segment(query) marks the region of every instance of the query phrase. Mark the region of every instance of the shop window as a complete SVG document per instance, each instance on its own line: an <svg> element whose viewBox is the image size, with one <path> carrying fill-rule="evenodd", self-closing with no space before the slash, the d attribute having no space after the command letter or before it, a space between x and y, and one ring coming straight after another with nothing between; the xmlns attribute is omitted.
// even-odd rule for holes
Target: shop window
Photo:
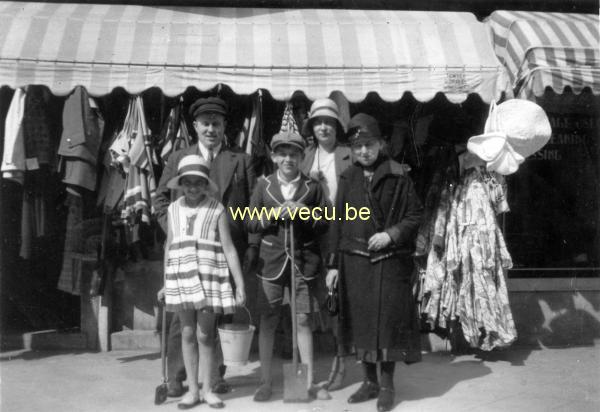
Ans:
<svg viewBox="0 0 600 412"><path fill-rule="evenodd" d="M508 177L510 213L505 216L504 227L507 243L514 262L514 269L511 273L511 278L536 272L535 277L544 273L548 276L565 276L567 271L578 272L570 275L600 276L600 175L599 152L600 148L598 98L587 92L577 96L567 92L557 95L549 91L538 102L547 112L554 133L548 144L524 163L517 173Z"/></svg>

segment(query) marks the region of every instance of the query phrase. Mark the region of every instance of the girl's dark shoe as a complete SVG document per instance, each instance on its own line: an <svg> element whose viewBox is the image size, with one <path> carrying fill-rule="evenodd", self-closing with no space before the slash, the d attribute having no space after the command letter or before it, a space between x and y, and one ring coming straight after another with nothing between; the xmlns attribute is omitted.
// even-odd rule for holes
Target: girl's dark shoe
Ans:
<svg viewBox="0 0 600 412"><path fill-rule="evenodd" d="M377 401L377 412L385 412L390 411L393 409L395 397L395 393L393 388L380 387L379 395Z"/></svg>
<svg viewBox="0 0 600 412"><path fill-rule="evenodd" d="M379 391L380 389L378 384L370 381L365 380L362 384L357 391L348 398L348 403L357 403L364 402L371 399L378 397Z"/></svg>

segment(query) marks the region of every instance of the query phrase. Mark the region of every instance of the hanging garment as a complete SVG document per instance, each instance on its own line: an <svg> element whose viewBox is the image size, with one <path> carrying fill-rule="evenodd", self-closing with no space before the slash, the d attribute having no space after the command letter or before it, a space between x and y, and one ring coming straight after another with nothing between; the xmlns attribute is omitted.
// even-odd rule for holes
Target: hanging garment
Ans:
<svg viewBox="0 0 600 412"><path fill-rule="evenodd" d="M451 202L455 185L448 180L441 190L436 211L430 225L430 234L428 251L421 289L421 293L424 297L422 307L422 312L425 316L425 320L429 323L431 328L439 327L444 328L448 326L447 321L455 319L451 306L453 291L456 291L456 281L455 276L447 271L446 262L446 231L451 209Z"/></svg>
<svg viewBox="0 0 600 412"><path fill-rule="evenodd" d="M350 114L350 104L348 100L344 94L340 91L331 91L329 98L335 102L339 110L339 119L340 123L344 129L344 134L346 131L346 126L349 122L351 117Z"/></svg>
<svg viewBox="0 0 600 412"><path fill-rule="evenodd" d="M107 150L104 156L103 163L103 174L98 192L97 201L97 206L102 207L105 213L109 214L116 210L119 203L122 200L124 192L126 179L125 178L125 173L118 163L113 162L110 150ZM115 133L115 139L119 136Z"/></svg>
<svg viewBox="0 0 600 412"><path fill-rule="evenodd" d="M448 328L451 322L459 320L465 338L471 346L486 350L510 345L516 338L516 331L509 304L505 273L513 265L501 231L497 224L496 214L508 211L505 182L501 175L485 171L485 165L467 169L456 187L450 182L443 186L433 228L432 246L429 251L425 273L422 279L422 296L421 313L432 327ZM443 247L436 241L441 235L444 240Z"/></svg>
<svg viewBox="0 0 600 412"><path fill-rule="evenodd" d="M21 88L17 88L13 96L5 121L5 135L4 150L1 169L3 178L12 180L20 184L24 184L24 172L26 168L25 147L22 122L24 116L26 95L25 90Z"/></svg>
<svg viewBox="0 0 600 412"><path fill-rule="evenodd" d="M182 103L180 102L179 104L171 109L168 117L163 127L159 141L158 146L161 147L160 156L163 166L167 161L169 156L172 152L190 147L192 144L192 139L187 126L183 113Z"/></svg>
<svg viewBox="0 0 600 412"><path fill-rule="evenodd" d="M466 340L473 346L478 346L484 350L491 350L495 347L504 347L510 345L517 337L516 331L509 303L505 275L508 269L512 268L512 261L496 219L496 214L509 210L506 202L503 176L496 173L488 172L484 166L468 170L463 179L463 190L457 206L457 256L448 259L448 267L450 271L457 269L461 271L462 276L457 303L457 313Z"/></svg>
<svg viewBox="0 0 600 412"><path fill-rule="evenodd" d="M425 197L425 213L416 240L415 261L418 273L417 292L418 301L421 307L421 313L431 329L438 327L447 328L446 317L439 317L439 307L443 283L446 279L445 246L446 228L450 210L451 202L457 181L457 174L455 158L451 152L439 151L431 161L439 166L434 174Z"/></svg>
<svg viewBox="0 0 600 412"><path fill-rule="evenodd" d="M34 241L46 235L50 228L48 224L50 208L48 204L53 196L51 179L55 171L56 149L53 145L53 141L47 112L48 108L47 102L50 97L47 89L37 86L28 86L25 101L25 110L22 123L26 163L26 170L24 174L21 231L21 240L20 257L24 259L36 259L33 255Z"/></svg>
<svg viewBox="0 0 600 412"><path fill-rule="evenodd" d="M135 104L132 97L129 102L127 113L122 128L115 136L109 147L108 151L111 157L111 161L115 167L121 167L127 173L129 166L129 158L128 156L130 148L130 137L133 132L132 129L134 121L132 118Z"/></svg>
<svg viewBox="0 0 600 412"><path fill-rule="evenodd" d="M50 172L48 165L42 165L38 170L25 170L23 189L20 240L21 240L20 251L20 257L24 259L34 259L38 257L33 255L34 241L39 238L48 235L52 227L52 217L50 210L51 199L55 196L53 181L55 175Z"/></svg>
<svg viewBox="0 0 600 412"><path fill-rule="evenodd" d="M252 108L251 112L245 119L241 129L236 139L236 143L246 154L250 155L255 169L256 175L267 175L272 172L273 166L270 156L270 150L263 136L263 131L262 124L263 120L262 107L262 93L260 90L252 97Z"/></svg>
<svg viewBox="0 0 600 412"><path fill-rule="evenodd" d="M203 309L216 313L233 313L235 308L235 301L232 288L229 279L229 270L218 232L218 221L225 208L213 198L207 197L196 209L185 206L185 198L181 197L168 207L168 218L171 241L166 252L165 285L166 309L170 311L193 310Z"/></svg>
<svg viewBox="0 0 600 412"><path fill-rule="evenodd" d="M55 166L55 158L56 148L53 147L50 129L46 102L49 98L49 92L45 89L39 86L28 86L25 102L25 110L23 120L23 131L24 137L27 169L30 170L35 170L39 169L40 165L48 165L52 171Z"/></svg>
<svg viewBox="0 0 600 412"><path fill-rule="evenodd" d="M150 143L151 133L146 123L141 96L137 96L135 101L129 121L129 134L130 147L127 158L123 161L128 164L124 198L124 207L121 214L122 219L131 225L141 222L150 224L152 212L152 201L156 193L156 181L154 175L153 164L157 162Z"/></svg>
<svg viewBox="0 0 600 412"><path fill-rule="evenodd" d="M62 268L57 286L59 290L76 295L80 295L81 273L77 270L74 257L80 253L83 242L82 226L83 218L83 201L81 197L73 195L69 193L65 203L68 208L65 243L64 248Z"/></svg>
<svg viewBox="0 0 600 412"><path fill-rule="evenodd" d="M59 169L63 174L63 183L95 191L97 182L97 175L96 171L99 153L104 127L104 121L95 101L87 95L87 91L79 85L67 99L63 111L63 130L58 151L60 156Z"/></svg>
<svg viewBox="0 0 600 412"><path fill-rule="evenodd" d="M264 141L262 138L262 93L258 92L252 97L252 109L250 114L245 119L241 129L237 136L236 143L239 147L243 149L245 153L254 157L260 157L266 154Z"/></svg>
<svg viewBox="0 0 600 412"><path fill-rule="evenodd" d="M280 128L280 132L284 132L286 131L295 133L300 134L299 128L294 117L293 108L292 104L289 100L286 104L283 114Z"/></svg>

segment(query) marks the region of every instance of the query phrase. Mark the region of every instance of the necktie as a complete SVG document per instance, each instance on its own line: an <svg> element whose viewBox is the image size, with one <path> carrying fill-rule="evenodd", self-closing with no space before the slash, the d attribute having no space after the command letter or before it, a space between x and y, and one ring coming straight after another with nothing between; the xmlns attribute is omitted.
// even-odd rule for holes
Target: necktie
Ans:
<svg viewBox="0 0 600 412"><path fill-rule="evenodd" d="M214 153L212 149L209 149L208 152L208 158L210 159L208 159L211 164L214 159Z"/></svg>

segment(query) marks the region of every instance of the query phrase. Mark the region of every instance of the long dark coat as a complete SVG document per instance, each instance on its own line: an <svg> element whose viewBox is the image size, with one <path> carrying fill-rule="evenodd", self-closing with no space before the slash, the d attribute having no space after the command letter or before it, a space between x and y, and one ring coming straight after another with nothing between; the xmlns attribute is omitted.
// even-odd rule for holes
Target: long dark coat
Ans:
<svg viewBox="0 0 600 412"><path fill-rule="evenodd" d="M401 165L393 161L380 158L376 164L374 174L370 183L364 176L362 166L351 165L342 175L339 182L336 206L338 214L348 206L357 208L368 207L371 211L369 220L336 221L330 233L330 250L335 252L329 256L328 267L337 266L339 270L340 311L339 322L342 352L356 351L359 359L371 362L380 361L404 361L409 363L420 360L420 339L411 281L414 243L423 208L411 180L405 173ZM386 230L394 243L379 252L369 252L367 248L368 240L373 234Z"/></svg>

